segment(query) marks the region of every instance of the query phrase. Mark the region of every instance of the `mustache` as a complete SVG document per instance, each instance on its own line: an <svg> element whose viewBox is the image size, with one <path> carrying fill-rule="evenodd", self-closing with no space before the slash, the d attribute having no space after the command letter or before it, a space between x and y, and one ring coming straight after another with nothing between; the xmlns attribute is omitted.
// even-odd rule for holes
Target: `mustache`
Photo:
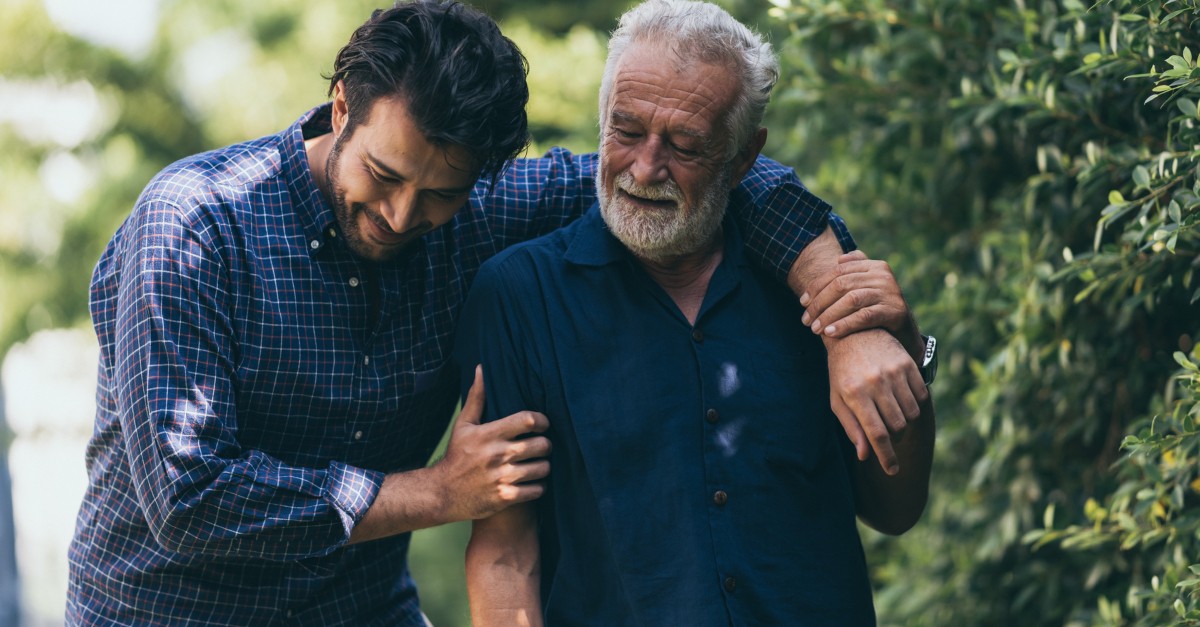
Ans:
<svg viewBox="0 0 1200 627"><path fill-rule="evenodd" d="M682 203L684 199L680 187L672 180L647 186L639 185L630 172L626 171L617 175L614 181L617 188L631 195L655 201L671 201L677 203Z"/></svg>

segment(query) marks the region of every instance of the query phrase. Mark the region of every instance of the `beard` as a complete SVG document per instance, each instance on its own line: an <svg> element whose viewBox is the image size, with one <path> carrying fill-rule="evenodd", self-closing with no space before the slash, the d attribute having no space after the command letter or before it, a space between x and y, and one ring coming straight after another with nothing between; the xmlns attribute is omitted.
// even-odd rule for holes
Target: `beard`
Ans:
<svg viewBox="0 0 1200 627"><path fill-rule="evenodd" d="M346 189L341 185L338 167L344 143L349 137L349 132L344 132L335 140L325 165L325 177L329 190L328 201L332 208L346 245L354 255L370 261L382 262L396 257L406 245L383 247L368 241L364 236L359 221L360 216L364 216L367 220L375 219L365 203L346 203ZM418 237L429 229L417 233Z"/></svg>
<svg viewBox="0 0 1200 627"><path fill-rule="evenodd" d="M614 236L637 256L655 262L661 262L698 252L710 245L719 232L730 193L732 166L726 163L702 190L698 202L693 205L687 203L678 184L671 180L650 186L640 186L628 170L619 173L614 177L613 193L609 193L603 183L606 173L604 152L602 148L596 182L598 199L603 219ZM619 191L645 199L673 202L674 207L649 209L637 206L623 198Z"/></svg>

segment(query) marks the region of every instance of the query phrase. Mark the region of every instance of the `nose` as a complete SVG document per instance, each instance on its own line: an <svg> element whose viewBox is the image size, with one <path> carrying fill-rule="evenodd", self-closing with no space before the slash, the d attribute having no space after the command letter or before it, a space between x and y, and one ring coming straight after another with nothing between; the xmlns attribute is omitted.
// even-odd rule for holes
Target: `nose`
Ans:
<svg viewBox="0 0 1200 627"><path fill-rule="evenodd" d="M650 185L663 182L669 178L669 153L661 138L654 136L650 136L635 148L634 161L629 170L636 182L642 185Z"/></svg>
<svg viewBox="0 0 1200 627"><path fill-rule="evenodd" d="M417 194L409 190L402 188L384 198L380 205L380 214L387 222L390 229L396 234L405 233L418 223L420 219L420 213Z"/></svg>

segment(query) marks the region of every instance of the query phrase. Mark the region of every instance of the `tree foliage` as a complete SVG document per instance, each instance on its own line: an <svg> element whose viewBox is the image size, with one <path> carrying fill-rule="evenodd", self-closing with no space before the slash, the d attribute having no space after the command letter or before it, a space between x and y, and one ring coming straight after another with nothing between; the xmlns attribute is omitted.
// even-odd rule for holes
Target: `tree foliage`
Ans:
<svg viewBox="0 0 1200 627"><path fill-rule="evenodd" d="M840 203L867 252L892 260L925 329L939 336L945 366L935 387L940 427L934 499L922 525L900 542L872 539L882 621L913 624L1152 624L1197 619L1200 499L1194 338L1200 326L1196 284L1200 135L1195 101L1200 94L1200 11L1195 1L1011 2L912 0L907 2L791 0L771 11L791 28L782 45L786 77L773 107L774 151L816 175L809 184Z"/></svg>

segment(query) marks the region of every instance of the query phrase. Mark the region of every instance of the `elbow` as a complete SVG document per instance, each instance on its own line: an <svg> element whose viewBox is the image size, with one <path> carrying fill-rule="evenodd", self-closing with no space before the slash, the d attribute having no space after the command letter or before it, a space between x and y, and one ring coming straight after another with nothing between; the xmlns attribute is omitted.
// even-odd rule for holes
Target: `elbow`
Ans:
<svg viewBox="0 0 1200 627"><path fill-rule="evenodd" d="M469 579L473 574L480 575L484 573L503 572L509 577L517 577L536 580L540 575L540 562L536 551L521 550L515 546L499 544L490 540L482 540L473 536L468 543L465 554L465 569Z"/></svg>
<svg viewBox="0 0 1200 627"><path fill-rule="evenodd" d="M928 491L923 491L919 494L913 496L901 503L894 503L889 507L882 507L859 512L859 519L869 527L880 533L891 536L900 536L912 529L920 520L926 508L928 497Z"/></svg>
<svg viewBox="0 0 1200 627"><path fill-rule="evenodd" d="M208 552L212 544L209 534L198 528L200 519L186 507L177 504L157 513L152 513L146 517L150 532L155 541L164 549L182 555L194 555Z"/></svg>

